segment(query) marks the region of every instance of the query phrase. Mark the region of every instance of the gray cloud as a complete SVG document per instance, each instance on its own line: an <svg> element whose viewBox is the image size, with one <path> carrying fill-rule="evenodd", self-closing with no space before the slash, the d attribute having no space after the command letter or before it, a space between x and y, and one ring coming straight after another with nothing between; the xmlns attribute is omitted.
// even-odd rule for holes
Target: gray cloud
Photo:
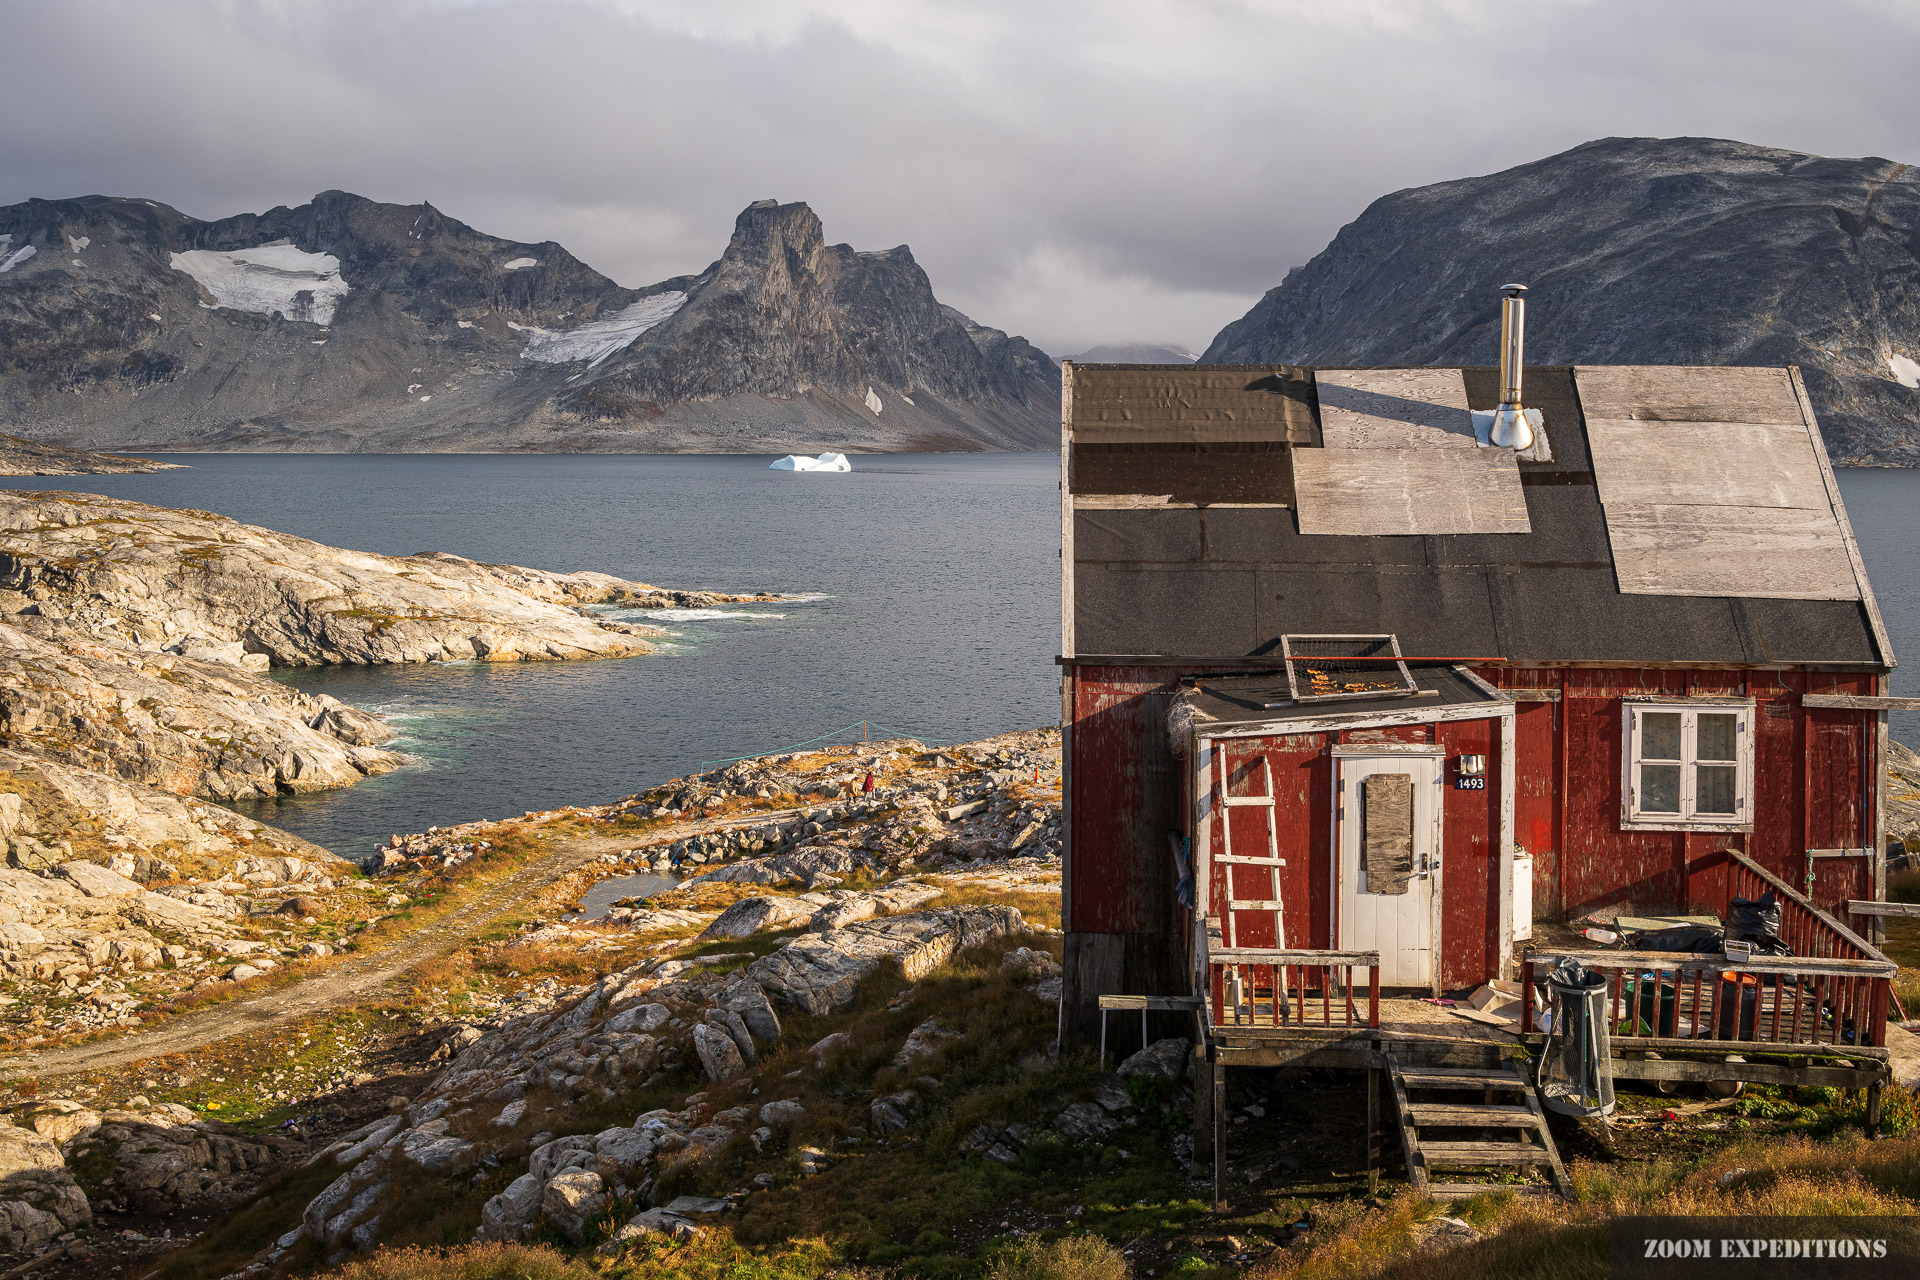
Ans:
<svg viewBox="0 0 1920 1280"><path fill-rule="evenodd" d="M1524 162L1598 135L1707 134L1818 152L1920 160L1920 17L1901 1L1673 3L1669 0L1103 0L1095 5L1003 0L745 0L723 5L667 0L205 0L0 0L0 201L100 193L160 198L202 218L300 201L327 187L436 206L497 235L557 240L620 282L635 285L702 267L717 254L737 209L760 196L809 200L833 237L869 249L909 242L945 300L1059 353L1118 340L1172 340L1197 348L1383 192Z"/></svg>

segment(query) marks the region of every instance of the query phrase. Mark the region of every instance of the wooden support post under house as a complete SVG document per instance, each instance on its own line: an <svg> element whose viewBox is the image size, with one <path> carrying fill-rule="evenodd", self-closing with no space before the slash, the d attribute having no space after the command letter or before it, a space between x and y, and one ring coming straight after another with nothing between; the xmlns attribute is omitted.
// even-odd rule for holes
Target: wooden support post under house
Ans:
<svg viewBox="0 0 1920 1280"><path fill-rule="evenodd" d="M1215 1211L1224 1211L1226 1204L1225 1180L1226 1174L1226 1153L1227 1076L1225 1067L1217 1062L1212 1064L1210 1090L1212 1097L1211 1107L1213 1124L1213 1197Z"/></svg>
<svg viewBox="0 0 1920 1280"><path fill-rule="evenodd" d="M1878 1137L1883 1115L1883 1084L1875 1083L1868 1086L1866 1090L1865 1133L1870 1140Z"/></svg>
<svg viewBox="0 0 1920 1280"><path fill-rule="evenodd" d="M1370 1195L1378 1195L1380 1168L1379 1116L1379 1087L1380 1067L1370 1062L1366 1070L1366 1099L1367 1121L1366 1146L1368 1189Z"/></svg>
<svg viewBox="0 0 1920 1280"><path fill-rule="evenodd" d="M1210 1160L1213 1154L1214 1136L1212 1112L1213 1094L1210 1082L1214 1064L1207 1058L1205 1044L1196 1046L1192 1070L1194 1079L1193 1156L1196 1167Z"/></svg>

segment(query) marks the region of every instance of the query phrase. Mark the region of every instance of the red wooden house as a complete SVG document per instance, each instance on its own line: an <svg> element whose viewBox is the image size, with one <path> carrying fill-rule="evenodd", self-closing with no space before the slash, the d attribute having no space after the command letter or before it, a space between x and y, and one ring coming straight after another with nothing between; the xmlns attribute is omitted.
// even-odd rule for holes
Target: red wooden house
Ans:
<svg viewBox="0 0 1920 1280"><path fill-rule="evenodd" d="M1881 801L1891 651L1798 370L1782 368L1566 367L1527 369L1525 403L1534 438L1498 446L1497 409L1519 405L1497 369L1066 365L1063 375L1062 646L1066 824L1064 1038L1084 1044L1100 1034L1100 996L1197 998L1208 1035L1239 1021L1331 1024L1367 984L1441 993L1521 974L1534 923L1595 913L1719 915L1733 896L1781 895L1801 969L1768 1009L1800 1011L1801 982L1822 983L1807 1034L1870 1049L1893 967L1841 922L1847 900L1885 897ZM1686 1025L1712 1040L1706 1008ZM1787 980L1755 959L1770 992Z"/></svg>

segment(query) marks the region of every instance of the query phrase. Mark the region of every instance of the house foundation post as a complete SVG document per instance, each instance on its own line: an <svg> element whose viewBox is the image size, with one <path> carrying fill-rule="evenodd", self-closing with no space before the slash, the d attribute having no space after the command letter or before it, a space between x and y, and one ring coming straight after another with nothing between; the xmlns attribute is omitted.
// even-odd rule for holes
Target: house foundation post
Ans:
<svg viewBox="0 0 1920 1280"><path fill-rule="evenodd" d="M1216 1211L1224 1211L1226 1207L1226 1161L1225 1150L1226 1140L1227 1092L1225 1066L1215 1061L1212 1065L1211 1104L1213 1134L1214 1206Z"/></svg>
<svg viewBox="0 0 1920 1280"><path fill-rule="evenodd" d="M1368 1187L1369 1195L1377 1195L1379 1188L1380 1145L1379 1138L1379 1082L1380 1068L1371 1056L1365 1073L1367 1123L1366 1144Z"/></svg>
<svg viewBox="0 0 1920 1280"><path fill-rule="evenodd" d="M1883 1102L1883 1086L1879 1082L1868 1086L1866 1092L1865 1133L1870 1140L1878 1137L1882 1120Z"/></svg>
<svg viewBox="0 0 1920 1280"><path fill-rule="evenodd" d="M1212 1102L1211 1073L1214 1065L1207 1056L1206 1045L1200 1044L1195 1047L1192 1069L1194 1083L1193 1138L1193 1157L1196 1167L1211 1159L1214 1137L1212 1118Z"/></svg>

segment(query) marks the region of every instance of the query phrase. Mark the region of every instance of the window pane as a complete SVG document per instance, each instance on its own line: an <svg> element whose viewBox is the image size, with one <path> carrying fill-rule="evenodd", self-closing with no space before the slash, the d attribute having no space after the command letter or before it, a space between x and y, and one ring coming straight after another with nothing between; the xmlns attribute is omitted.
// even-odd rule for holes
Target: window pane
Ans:
<svg viewBox="0 0 1920 1280"><path fill-rule="evenodd" d="M1736 768L1730 765L1703 765L1697 766L1696 813L1704 815L1732 815L1736 813Z"/></svg>
<svg viewBox="0 0 1920 1280"><path fill-rule="evenodd" d="M1707 761L1736 761L1736 737L1737 715L1723 713L1701 713L1698 718L1696 759Z"/></svg>
<svg viewBox="0 0 1920 1280"><path fill-rule="evenodd" d="M1676 712L1648 712L1640 714L1641 742L1641 758L1677 761L1681 759L1681 714Z"/></svg>
<svg viewBox="0 0 1920 1280"><path fill-rule="evenodd" d="M1639 807L1642 812L1651 813L1676 814L1680 812L1680 766L1676 764L1642 764L1640 772Z"/></svg>

